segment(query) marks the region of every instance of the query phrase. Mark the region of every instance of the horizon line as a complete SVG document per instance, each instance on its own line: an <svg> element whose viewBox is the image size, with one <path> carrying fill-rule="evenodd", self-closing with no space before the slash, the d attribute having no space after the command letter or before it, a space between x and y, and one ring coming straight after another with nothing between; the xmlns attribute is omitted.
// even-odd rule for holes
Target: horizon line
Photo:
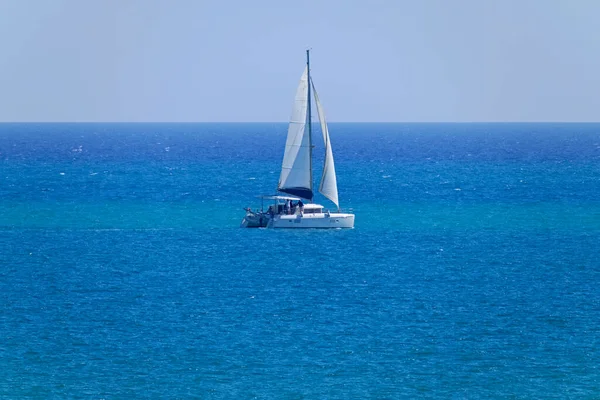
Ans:
<svg viewBox="0 0 600 400"><path fill-rule="evenodd" d="M289 124L289 121L0 121L0 124ZM600 121L571 121L549 120L542 120L538 121L328 121L327 124L547 124L551 123L556 124L598 124Z"/></svg>

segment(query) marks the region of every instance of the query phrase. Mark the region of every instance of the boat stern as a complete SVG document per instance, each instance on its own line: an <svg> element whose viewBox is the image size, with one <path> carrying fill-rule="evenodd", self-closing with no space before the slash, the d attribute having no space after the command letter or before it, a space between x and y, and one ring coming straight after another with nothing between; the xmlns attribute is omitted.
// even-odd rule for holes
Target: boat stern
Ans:
<svg viewBox="0 0 600 400"><path fill-rule="evenodd" d="M240 227L245 228L257 228L266 227L269 219L267 215L263 213L255 213L251 211L247 210L246 214L241 222Z"/></svg>

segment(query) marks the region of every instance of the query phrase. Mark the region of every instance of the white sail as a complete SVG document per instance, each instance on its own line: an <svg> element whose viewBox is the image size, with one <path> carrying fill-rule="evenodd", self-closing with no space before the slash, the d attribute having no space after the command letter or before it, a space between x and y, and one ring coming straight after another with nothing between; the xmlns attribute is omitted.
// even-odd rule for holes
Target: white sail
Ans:
<svg viewBox="0 0 600 400"><path fill-rule="evenodd" d="M288 131L281 173L278 186L278 190L304 198L310 199L313 197L312 188L311 158L310 139L309 135L304 133L307 122L308 90L308 68L305 68L298 87L296 94Z"/></svg>
<svg viewBox="0 0 600 400"><path fill-rule="evenodd" d="M321 181L319 190L323 195L329 199L339 208L337 184L333 155L325 115L316 90L311 78L311 83L315 99L318 114L325 147L325 159Z"/></svg>

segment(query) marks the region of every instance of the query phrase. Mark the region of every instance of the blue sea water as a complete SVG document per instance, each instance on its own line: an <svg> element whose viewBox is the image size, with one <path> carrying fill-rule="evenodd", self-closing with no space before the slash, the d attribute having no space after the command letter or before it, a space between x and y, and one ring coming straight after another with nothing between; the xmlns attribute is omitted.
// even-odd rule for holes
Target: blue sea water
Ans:
<svg viewBox="0 0 600 400"><path fill-rule="evenodd" d="M354 230L318 231L253 230L239 228L244 206L259 206L258 194L273 193L278 179L287 125L276 124L0 124L0 399L235 398L330 399L369 398L598 398L600 387L600 124L330 124L342 208L356 213ZM314 149L319 160L323 149Z"/></svg>

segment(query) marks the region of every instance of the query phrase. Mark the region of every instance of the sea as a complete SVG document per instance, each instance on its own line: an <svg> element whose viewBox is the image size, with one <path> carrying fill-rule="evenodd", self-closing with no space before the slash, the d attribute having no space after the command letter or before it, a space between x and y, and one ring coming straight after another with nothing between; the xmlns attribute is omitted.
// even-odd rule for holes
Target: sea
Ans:
<svg viewBox="0 0 600 400"><path fill-rule="evenodd" d="M0 123L0 399L476 399L600 399L600 123L331 123L330 130L342 210L356 213L354 230L280 230L239 228L246 207L260 208L259 194L276 194L287 130L286 123ZM318 189L324 148L315 130L314 186ZM333 203L317 194L314 201L335 210Z"/></svg>

